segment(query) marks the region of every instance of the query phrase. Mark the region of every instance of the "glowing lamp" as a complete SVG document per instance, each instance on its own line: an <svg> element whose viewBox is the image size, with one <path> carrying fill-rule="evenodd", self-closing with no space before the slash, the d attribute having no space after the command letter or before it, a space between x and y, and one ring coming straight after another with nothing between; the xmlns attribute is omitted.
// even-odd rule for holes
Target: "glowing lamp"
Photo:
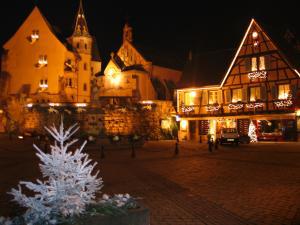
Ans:
<svg viewBox="0 0 300 225"><path fill-rule="evenodd" d="M4 111L1 109L0 110L0 114L3 114Z"/></svg>
<svg viewBox="0 0 300 225"><path fill-rule="evenodd" d="M178 122L180 121L180 116L176 115L175 117L177 123Z"/></svg>
<svg viewBox="0 0 300 225"><path fill-rule="evenodd" d="M181 120L180 125L181 130L185 130L183 131L187 130L188 121L186 120Z"/></svg>
<svg viewBox="0 0 300 225"><path fill-rule="evenodd" d="M252 34L253 39L257 39L258 35L258 34L255 30Z"/></svg>
<svg viewBox="0 0 300 225"><path fill-rule="evenodd" d="M26 106L29 108L31 108L33 105L33 103L28 103Z"/></svg>
<svg viewBox="0 0 300 225"><path fill-rule="evenodd" d="M24 139L24 138L21 134L20 136L19 134L18 139Z"/></svg>
<svg viewBox="0 0 300 225"><path fill-rule="evenodd" d="M86 107L87 105L87 103L76 103L75 106L78 107Z"/></svg>
<svg viewBox="0 0 300 225"><path fill-rule="evenodd" d="M191 92L190 93L191 98L192 97L196 97L196 93L197 92L193 91Z"/></svg>
<svg viewBox="0 0 300 225"><path fill-rule="evenodd" d="M300 110L296 110L296 116L300 116Z"/></svg>
<svg viewBox="0 0 300 225"><path fill-rule="evenodd" d="M49 106L53 107L54 106L60 106L62 104L58 103L49 103Z"/></svg>

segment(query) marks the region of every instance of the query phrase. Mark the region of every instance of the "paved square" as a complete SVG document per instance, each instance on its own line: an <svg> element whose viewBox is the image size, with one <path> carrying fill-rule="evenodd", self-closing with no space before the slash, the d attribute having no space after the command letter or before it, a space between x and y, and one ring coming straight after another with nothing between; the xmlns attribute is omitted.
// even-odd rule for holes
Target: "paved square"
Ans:
<svg viewBox="0 0 300 225"><path fill-rule="evenodd" d="M101 160L99 147L91 145L86 149L94 160L98 161L100 172L105 185L102 191L109 194L118 193L126 193L143 198L142 201L151 209L151 225L190 225L213 224L217 225L254 224L290 224L295 225L300 223L300 143L263 143L244 145L239 147L227 146L222 147L210 154L205 144L187 143L180 143L180 151L178 156L174 156L174 149L175 143L171 141L161 141L159 142L149 142L141 149L136 149L136 159L130 158L131 150L109 150L105 152L105 158ZM16 187L19 180L35 180L40 174L38 167L38 161L33 148L31 139L9 141L1 137L0 144L0 215L9 215L16 206L9 201L10 197L5 193L12 187Z"/></svg>

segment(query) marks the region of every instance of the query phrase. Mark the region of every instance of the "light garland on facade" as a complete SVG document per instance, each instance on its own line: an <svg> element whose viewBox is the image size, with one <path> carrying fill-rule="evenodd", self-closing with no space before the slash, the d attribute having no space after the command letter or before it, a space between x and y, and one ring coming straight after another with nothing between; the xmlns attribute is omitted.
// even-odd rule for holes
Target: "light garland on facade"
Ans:
<svg viewBox="0 0 300 225"><path fill-rule="evenodd" d="M229 104L228 107L230 110L238 110L243 108L244 107L243 104L236 103L238 104Z"/></svg>
<svg viewBox="0 0 300 225"><path fill-rule="evenodd" d="M284 107L288 107L292 105L293 103L291 99L285 99L287 100L276 101L273 103L277 106L276 107L280 108Z"/></svg>
<svg viewBox="0 0 300 225"><path fill-rule="evenodd" d="M250 103L246 104L246 107L250 109L261 108L264 106L264 103L254 102L256 103Z"/></svg>
<svg viewBox="0 0 300 225"><path fill-rule="evenodd" d="M182 112L185 113L191 112L194 111L194 106L182 106Z"/></svg>
<svg viewBox="0 0 300 225"><path fill-rule="evenodd" d="M266 79L267 77L267 72L265 71L256 71L248 73L248 77L252 80L257 78Z"/></svg>
<svg viewBox="0 0 300 225"><path fill-rule="evenodd" d="M207 106L206 107L206 111L210 112L217 111L220 109L220 105L209 105Z"/></svg>

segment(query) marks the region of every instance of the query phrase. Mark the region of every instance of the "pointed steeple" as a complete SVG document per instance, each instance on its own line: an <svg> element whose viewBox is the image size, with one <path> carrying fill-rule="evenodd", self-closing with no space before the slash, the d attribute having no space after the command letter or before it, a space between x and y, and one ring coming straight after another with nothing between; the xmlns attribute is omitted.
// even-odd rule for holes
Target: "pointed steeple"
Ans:
<svg viewBox="0 0 300 225"><path fill-rule="evenodd" d="M126 22L124 27L123 30L123 42L126 40L130 42L131 42L133 41L132 28L129 24L130 23Z"/></svg>
<svg viewBox="0 0 300 225"><path fill-rule="evenodd" d="M74 29L73 36L86 36L90 37L90 35L88 29L87 23L85 17L83 7L82 0L80 0L78 12L76 17L76 21Z"/></svg>

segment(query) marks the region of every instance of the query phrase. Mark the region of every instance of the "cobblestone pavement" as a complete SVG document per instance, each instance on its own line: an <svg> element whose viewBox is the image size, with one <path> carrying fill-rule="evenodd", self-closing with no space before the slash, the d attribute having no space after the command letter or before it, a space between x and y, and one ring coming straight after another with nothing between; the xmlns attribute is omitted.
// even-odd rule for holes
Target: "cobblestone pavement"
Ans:
<svg viewBox="0 0 300 225"><path fill-rule="evenodd" d="M261 224L279 225L288 224L295 225L300 224L300 143L262 143L238 146L223 146L209 154L206 144L188 143L180 143L178 156L174 156L174 149L175 143L171 141L161 141L159 142L149 142L141 149L136 149L136 159L130 158L131 150L110 150L105 153L105 159L100 159L99 147L91 145L87 149L93 159L99 162L99 168L105 185L102 191L106 193L128 193L142 198L142 202L150 208L151 218L151 225L199 225L206 224L210 225ZM32 140L10 142L1 138L0 143L0 215L9 215L15 206L8 201L9 197L6 193L11 187L15 187L19 180L35 180L39 175L37 159L34 155L35 151L32 147Z"/></svg>

